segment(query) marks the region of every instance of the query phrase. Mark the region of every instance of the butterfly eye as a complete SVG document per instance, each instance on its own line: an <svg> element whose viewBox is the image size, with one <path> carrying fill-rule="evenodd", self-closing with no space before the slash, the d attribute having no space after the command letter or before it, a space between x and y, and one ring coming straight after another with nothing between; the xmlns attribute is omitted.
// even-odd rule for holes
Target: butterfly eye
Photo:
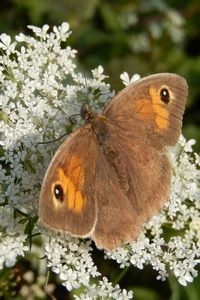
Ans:
<svg viewBox="0 0 200 300"><path fill-rule="evenodd" d="M160 91L160 97L161 101L165 103L169 103L170 99L170 97L169 90L166 88L162 88Z"/></svg>
<svg viewBox="0 0 200 300"><path fill-rule="evenodd" d="M64 194L62 186L58 184L56 184L54 188L54 195L55 197L58 201L63 202L64 200Z"/></svg>

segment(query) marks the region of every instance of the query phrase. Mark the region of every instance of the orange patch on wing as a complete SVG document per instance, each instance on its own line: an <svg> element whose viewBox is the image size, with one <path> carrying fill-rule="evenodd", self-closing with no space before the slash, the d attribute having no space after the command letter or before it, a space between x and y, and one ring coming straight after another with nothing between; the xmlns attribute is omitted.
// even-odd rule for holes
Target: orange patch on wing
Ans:
<svg viewBox="0 0 200 300"><path fill-rule="evenodd" d="M141 101L140 103L137 103L141 105L141 108L139 109L140 113L144 114L146 117L151 117L150 114L152 114L152 108L151 104L150 106L148 102L148 105L146 100L143 100L145 101Z"/></svg>
<svg viewBox="0 0 200 300"><path fill-rule="evenodd" d="M81 192L84 180L81 160L80 158L76 156L72 156L67 167L67 170L69 175L67 176L62 168L58 168L57 173L58 179L57 183L58 183L62 186L64 194L66 198L66 205L68 209L74 211L72 212L80 213L83 209L85 203L85 199Z"/></svg>
<svg viewBox="0 0 200 300"><path fill-rule="evenodd" d="M70 160L68 168L68 172L70 175L70 180L73 181L76 186L80 185L83 179L83 173L82 162L79 157L75 156L72 156Z"/></svg>
<svg viewBox="0 0 200 300"><path fill-rule="evenodd" d="M169 113L167 109L160 99L160 88L159 90L156 88L151 86L149 89L149 93L151 97L152 101L152 107L153 111L156 115L156 117L155 121L157 125L160 130L165 129L167 129L169 125ZM170 98L171 100L171 97Z"/></svg>
<svg viewBox="0 0 200 300"><path fill-rule="evenodd" d="M152 117L153 109L152 111L152 106L147 99L140 99L140 101L136 101L135 106L136 104L137 110L139 117L140 118L147 120L150 120Z"/></svg>
<svg viewBox="0 0 200 300"><path fill-rule="evenodd" d="M77 212L81 212L82 210L82 208L84 204L84 200L80 192L81 191L76 191L75 200L75 204L76 210Z"/></svg>

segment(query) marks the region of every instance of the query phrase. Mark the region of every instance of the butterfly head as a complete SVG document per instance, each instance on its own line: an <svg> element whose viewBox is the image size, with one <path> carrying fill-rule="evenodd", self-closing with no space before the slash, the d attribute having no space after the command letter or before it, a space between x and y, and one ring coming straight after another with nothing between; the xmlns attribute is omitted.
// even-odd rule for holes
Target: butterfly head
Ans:
<svg viewBox="0 0 200 300"><path fill-rule="evenodd" d="M88 105L84 104L81 106L80 115L82 119L83 119L85 123L89 123L93 121L96 115L96 114Z"/></svg>

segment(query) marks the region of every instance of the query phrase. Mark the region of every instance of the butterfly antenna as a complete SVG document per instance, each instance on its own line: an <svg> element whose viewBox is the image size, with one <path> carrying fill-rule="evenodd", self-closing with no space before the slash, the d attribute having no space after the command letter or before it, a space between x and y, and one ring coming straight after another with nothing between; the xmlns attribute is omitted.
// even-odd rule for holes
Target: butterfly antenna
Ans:
<svg viewBox="0 0 200 300"><path fill-rule="evenodd" d="M38 142L37 145L42 144L49 144L53 142L56 142L60 140L64 137L68 135L70 133L65 132L67 133L65 133L59 137L55 139L48 141L42 142Z"/></svg>
<svg viewBox="0 0 200 300"><path fill-rule="evenodd" d="M69 116L69 121L72 125L76 125L77 123L76 117L81 115L79 114L76 114Z"/></svg>

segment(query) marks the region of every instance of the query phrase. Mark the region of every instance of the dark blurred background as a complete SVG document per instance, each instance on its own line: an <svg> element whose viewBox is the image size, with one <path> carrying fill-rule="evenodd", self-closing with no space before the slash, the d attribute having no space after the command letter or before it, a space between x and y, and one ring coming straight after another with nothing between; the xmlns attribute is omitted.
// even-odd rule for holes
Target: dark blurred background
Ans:
<svg viewBox="0 0 200 300"><path fill-rule="evenodd" d="M100 65L104 66L105 74L110 75L108 80L118 92L123 86L118 76L125 70L130 74L138 73L142 76L158 72L175 72L185 77L189 85L189 98L185 115L183 133L188 138L194 138L198 141L194 149L199 152L200 146L200 0L194 0L108 0L56 0L0 0L0 34L4 32L12 36L21 32L27 32L27 25L41 26L45 24L58 25L65 21L69 22L73 33L69 40L70 45L78 51L78 56L86 72ZM173 277L167 282L163 283L155 279L156 275L151 269L147 268L143 270L129 270L120 282L123 288L132 288L135 292L135 299L142 300L154 300L163 299L180 300L185 299L200 300L200 283L198 279L192 284L185 288L177 284ZM102 260L102 254L96 253L95 258L103 273L111 280L121 274L116 264ZM71 299L69 295L61 298L61 294L66 294L62 291L57 299Z"/></svg>

